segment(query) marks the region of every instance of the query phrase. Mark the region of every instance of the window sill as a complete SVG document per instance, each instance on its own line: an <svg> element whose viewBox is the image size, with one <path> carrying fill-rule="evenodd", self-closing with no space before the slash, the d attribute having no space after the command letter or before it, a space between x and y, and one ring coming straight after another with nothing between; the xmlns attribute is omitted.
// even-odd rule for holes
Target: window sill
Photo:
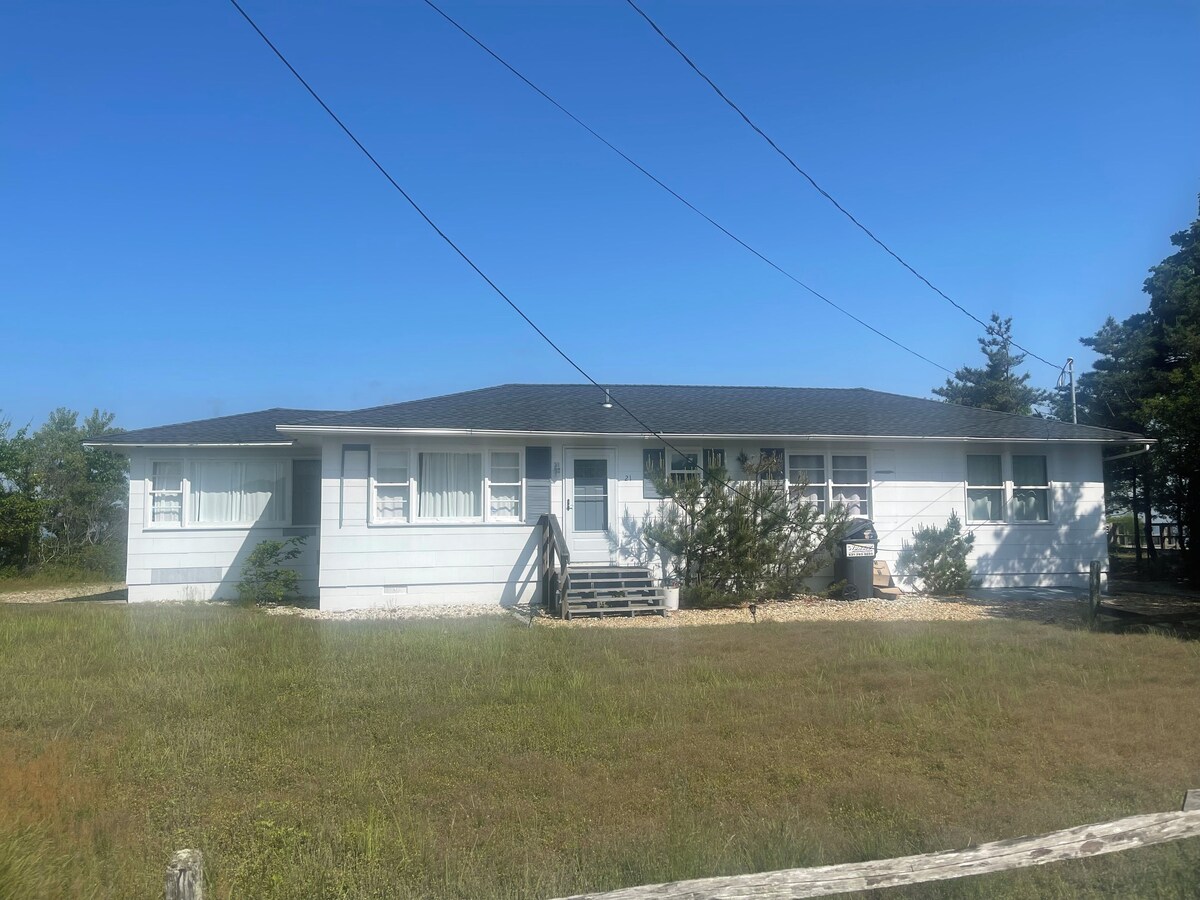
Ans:
<svg viewBox="0 0 1200 900"><path fill-rule="evenodd" d="M1051 527L1056 525L1056 522L1048 520L966 520L965 524L971 526L1018 526L1023 527L1032 526Z"/></svg>
<svg viewBox="0 0 1200 900"><path fill-rule="evenodd" d="M318 527L316 526L293 526L285 522L253 522L240 524L222 525L188 524L184 525L149 524L143 526L143 531L164 532L176 532L247 531L255 529L281 529L295 527Z"/></svg>
<svg viewBox="0 0 1200 900"><path fill-rule="evenodd" d="M395 522L383 521L371 521L366 524L371 528L386 528L454 527L475 526L489 527L518 526L524 527L534 525L519 519L493 520L485 521L481 519L419 519L412 521Z"/></svg>

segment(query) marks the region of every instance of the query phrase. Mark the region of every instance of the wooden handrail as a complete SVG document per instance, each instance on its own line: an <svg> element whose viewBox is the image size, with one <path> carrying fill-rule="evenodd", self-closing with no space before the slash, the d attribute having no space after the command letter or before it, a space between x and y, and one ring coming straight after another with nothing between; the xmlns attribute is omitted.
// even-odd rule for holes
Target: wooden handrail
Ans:
<svg viewBox="0 0 1200 900"><path fill-rule="evenodd" d="M570 554L566 540L556 516L551 513L541 515L539 522L542 534L540 544L542 601L549 611L556 611L564 618L568 615L565 600L568 587ZM554 584L554 576L557 576L557 585Z"/></svg>

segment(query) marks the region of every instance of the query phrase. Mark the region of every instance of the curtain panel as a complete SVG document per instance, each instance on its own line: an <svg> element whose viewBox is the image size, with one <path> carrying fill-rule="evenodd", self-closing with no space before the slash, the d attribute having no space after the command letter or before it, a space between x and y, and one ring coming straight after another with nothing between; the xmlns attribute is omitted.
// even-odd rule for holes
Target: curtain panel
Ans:
<svg viewBox="0 0 1200 900"><path fill-rule="evenodd" d="M419 456L419 495L418 518L480 518L482 514L482 453L421 452Z"/></svg>
<svg viewBox="0 0 1200 900"><path fill-rule="evenodd" d="M246 461L203 460L192 462L190 469L191 522L197 524L225 525L283 521L285 517L283 506L285 483L285 464L280 461Z"/></svg>

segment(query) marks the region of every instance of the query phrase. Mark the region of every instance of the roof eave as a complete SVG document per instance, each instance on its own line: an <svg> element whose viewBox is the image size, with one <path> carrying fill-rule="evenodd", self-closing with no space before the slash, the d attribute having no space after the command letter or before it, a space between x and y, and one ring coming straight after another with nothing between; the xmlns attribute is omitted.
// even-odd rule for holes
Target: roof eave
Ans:
<svg viewBox="0 0 1200 900"><path fill-rule="evenodd" d="M909 442L914 441L953 441L989 443L1043 443L1112 444L1145 443L1147 439L1136 437L1017 437L950 435L939 436L919 435L772 434L716 433L562 431L501 429L355 426L279 425L277 431L307 435L325 435L348 434L379 436L474 436L516 437L532 435L547 437L626 439L715 440L764 440L850 442L877 441Z"/></svg>

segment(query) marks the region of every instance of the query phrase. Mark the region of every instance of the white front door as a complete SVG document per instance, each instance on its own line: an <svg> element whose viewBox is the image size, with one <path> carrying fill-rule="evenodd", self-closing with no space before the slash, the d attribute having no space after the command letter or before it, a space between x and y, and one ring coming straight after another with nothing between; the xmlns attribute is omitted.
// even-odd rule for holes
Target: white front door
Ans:
<svg viewBox="0 0 1200 900"><path fill-rule="evenodd" d="M571 563L609 563L615 551L609 537L616 522L616 451L612 449L569 449L565 450L565 464L563 526L571 557Z"/></svg>

